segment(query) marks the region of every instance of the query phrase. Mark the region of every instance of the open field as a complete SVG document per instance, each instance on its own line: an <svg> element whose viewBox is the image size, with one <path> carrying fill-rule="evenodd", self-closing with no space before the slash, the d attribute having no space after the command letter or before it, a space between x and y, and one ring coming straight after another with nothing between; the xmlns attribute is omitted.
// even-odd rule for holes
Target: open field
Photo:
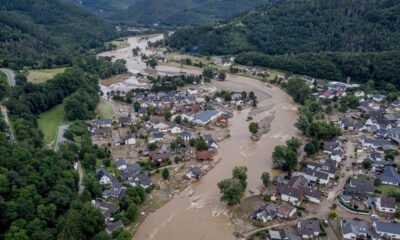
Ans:
<svg viewBox="0 0 400 240"><path fill-rule="evenodd" d="M101 101L98 105L96 110L96 114L102 119L113 119L115 115L114 111L111 105L110 105L103 101Z"/></svg>
<svg viewBox="0 0 400 240"><path fill-rule="evenodd" d="M129 47L129 45L126 39L118 39L110 42L110 43L116 46L116 49L121 49Z"/></svg>
<svg viewBox="0 0 400 240"><path fill-rule="evenodd" d="M56 69L51 69L33 70L29 70L28 73L27 78L28 82L33 82L31 83L37 84L45 82L51 79L56 75L65 71L65 68L54 68Z"/></svg>
<svg viewBox="0 0 400 240"><path fill-rule="evenodd" d="M64 104L60 104L55 107L39 115L39 119L38 121L39 127L43 133L44 134L44 138L45 144L54 144L56 140L59 126L64 120L65 115L64 108Z"/></svg>

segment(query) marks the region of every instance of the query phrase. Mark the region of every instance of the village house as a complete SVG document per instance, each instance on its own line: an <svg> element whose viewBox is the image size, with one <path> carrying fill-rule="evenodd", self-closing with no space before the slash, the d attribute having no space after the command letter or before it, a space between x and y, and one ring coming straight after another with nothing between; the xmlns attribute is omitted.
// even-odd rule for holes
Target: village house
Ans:
<svg viewBox="0 0 400 240"><path fill-rule="evenodd" d="M98 180L101 185L106 185L111 184L113 176L109 173L103 168L100 169L96 171L96 176Z"/></svg>
<svg viewBox="0 0 400 240"><path fill-rule="evenodd" d="M278 185L278 193L280 194L281 200L288 202L294 205L299 206L304 198L305 199L311 202L317 203L321 203L321 193L317 188L309 186L308 180L302 175L298 175L291 178L287 184Z"/></svg>
<svg viewBox="0 0 400 240"><path fill-rule="evenodd" d="M100 128L94 125L91 128L91 132L94 136L103 137L111 137L112 132L112 128L110 127Z"/></svg>
<svg viewBox="0 0 400 240"><path fill-rule="evenodd" d="M188 88L186 91L188 92L186 93L190 95L194 95L198 94L198 90L195 88Z"/></svg>
<svg viewBox="0 0 400 240"><path fill-rule="evenodd" d="M191 168L185 175L186 178L190 180L197 180L201 177L202 173L201 169L199 168L201 167L195 166L193 167L191 167Z"/></svg>
<svg viewBox="0 0 400 240"><path fill-rule="evenodd" d="M390 197L382 196L378 198L376 203L376 207L379 211L389 213L395 213L397 208L396 199L392 197Z"/></svg>
<svg viewBox="0 0 400 240"><path fill-rule="evenodd" d="M192 139L192 133L191 133L187 131L182 131L184 132L179 133L179 137L184 141L187 142L191 141L189 140Z"/></svg>
<svg viewBox="0 0 400 240"><path fill-rule="evenodd" d="M171 134L179 134L183 132L182 128L177 125L173 126L170 130Z"/></svg>
<svg viewBox="0 0 400 240"><path fill-rule="evenodd" d="M305 168L303 171L294 173L294 176L299 176L301 175L306 178L309 182L314 183L322 184L323 185L327 185L329 182L330 178L329 174L322 172L319 171L315 169Z"/></svg>
<svg viewBox="0 0 400 240"><path fill-rule="evenodd" d="M124 139L125 146L126 145L135 145L136 143L136 138L135 134L131 134L127 135Z"/></svg>
<svg viewBox="0 0 400 240"><path fill-rule="evenodd" d="M377 177L380 180L381 184L391 185L395 186L399 186L400 184L400 175L393 166L386 166L384 169L383 173L378 174Z"/></svg>
<svg viewBox="0 0 400 240"><path fill-rule="evenodd" d="M122 221L120 220L118 220L118 221L107 224L105 230L107 234L112 235L113 232L118 229L123 228L124 228L124 225Z"/></svg>
<svg viewBox="0 0 400 240"><path fill-rule="evenodd" d="M369 224L365 221L348 219L341 219L340 224L341 228L342 236L344 240L363 239L370 235L371 230L370 232Z"/></svg>
<svg viewBox="0 0 400 240"><path fill-rule="evenodd" d="M212 149L217 149L218 147L218 146L214 140L211 134L205 134L207 135L203 135L203 140L207 143L209 148Z"/></svg>
<svg viewBox="0 0 400 240"><path fill-rule="evenodd" d="M373 235L372 238L374 240L380 240L384 238L391 239L400 239L400 224L396 223L378 222L373 222L373 228L376 235Z"/></svg>
<svg viewBox="0 0 400 240"><path fill-rule="evenodd" d="M350 197L361 199L366 199L367 195L371 193L374 193L375 191L374 181L372 180L363 180L351 178L349 185L344 188L344 190L343 195L352 196Z"/></svg>
<svg viewBox="0 0 400 240"><path fill-rule="evenodd" d="M300 220L297 225L297 230L300 235L303 239L310 239L315 238L319 236L321 232L319 221L318 219L310 219L306 220Z"/></svg>
<svg viewBox="0 0 400 240"><path fill-rule="evenodd" d="M133 122L131 117L122 117L118 119L118 123L120 127L123 127L130 126L134 123Z"/></svg>
<svg viewBox="0 0 400 240"><path fill-rule="evenodd" d="M153 152L149 154L149 158L158 165L161 165L167 163L170 159L170 157L168 153L163 153Z"/></svg>
<svg viewBox="0 0 400 240"><path fill-rule="evenodd" d="M111 183L112 187L109 189L104 190L102 193L102 197L105 199L111 198L120 199L125 195L126 189L119 181L114 178L113 178Z"/></svg>
<svg viewBox="0 0 400 240"><path fill-rule="evenodd" d="M112 122L114 122L110 119L99 119L95 121L95 125L100 128L104 128L113 126L112 125Z"/></svg>
<svg viewBox="0 0 400 240"><path fill-rule="evenodd" d="M281 218L282 219L287 219L293 217L297 210L296 208L289 205L285 203L282 203L282 204L278 206L277 211L277 217Z"/></svg>
<svg viewBox="0 0 400 240"><path fill-rule="evenodd" d="M127 167L128 165L126 160L124 159L119 159L117 160L116 160L115 164L118 170L122 171L126 169L127 169Z"/></svg>
<svg viewBox="0 0 400 240"><path fill-rule="evenodd" d="M161 132L154 132L151 137L148 141L150 143L162 142L164 139L164 134Z"/></svg>
<svg viewBox="0 0 400 240"><path fill-rule="evenodd" d="M203 126L206 125L212 121L216 120L222 113L218 111L214 110L210 110L201 112L195 114L192 121L195 123Z"/></svg>
<svg viewBox="0 0 400 240"><path fill-rule="evenodd" d="M254 212L252 213L251 218L257 221L259 221L263 223L265 223L269 221L272 221L277 215L277 209L275 205L273 204L266 204L258 209Z"/></svg>
<svg viewBox="0 0 400 240"><path fill-rule="evenodd" d="M212 155L210 151L197 151L196 156L196 160L199 161L203 161L210 160L212 159Z"/></svg>
<svg viewBox="0 0 400 240"><path fill-rule="evenodd" d="M105 222L112 222L113 219L112 216L115 213L119 210L119 208L118 204L107 202L101 199L95 199L97 200L92 200L92 204L96 207L95 208L100 210L103 215Z"/></svg>

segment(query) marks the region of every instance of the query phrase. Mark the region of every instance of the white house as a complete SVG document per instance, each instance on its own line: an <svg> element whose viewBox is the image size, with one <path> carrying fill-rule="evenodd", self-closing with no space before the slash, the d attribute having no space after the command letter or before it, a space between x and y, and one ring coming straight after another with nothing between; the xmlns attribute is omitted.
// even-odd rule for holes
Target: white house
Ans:
<svg viewBox="0 0 400 240"><path fill-rule="evenodd" d="M107 185L112 183L112 175L107 172L103 169L101 169L96 172L96 175L100 184L103 185Z"/></svg>
<svg viewBox="0 0 400 240"><path fill-rule="evenodd" d="M350 219L341 219L340 223L341 227L342 235L344 240L361 239L359 238L366 239L370 232L369 224L365 221L358 221Z"/></svg>
<svg viewBox="0 0 400 240"><path fill-rule="evenodd" d="M377 200L376 206L379 211L389 213L395 213L397 208L396 199L392 197L388 197L382 196L383 197L379 197Z"/></svg>
<svg viewBox="0 0 400 240"><path fill-rule="evenodd" d="M122 171L126 170L128 165L126 160L122 159L118 159L115 163L118 170Z"/></svg>
<svg viewBox="0 0 400 240"><path fill-rule="evenodd" d="M198 94L198 90L194 88L189 88L188 87L187 92L189 95L194 95Z"/></svg>
<svg viewBox="0 0 400 240"><path fill-rule="evenodd" d="M178 134L182 132L183 131L179 126L175 126L170 129L172 135L173 134Z"/></svg>
<svg viewBox="0 0 400 240"><path fill-rule="evenodd" d="M154 125L153 126L154 129L158 129L161 132L167 132L170 128L171 127L167 124L162 122L160 122Z"/></svg>
<svg viewBox="0 0 400 240"><path fill-rule="evenodd" d="M136 143L136 139L134 135L128 135L125 139L125 144L128 145L135 145Z"/></svg>

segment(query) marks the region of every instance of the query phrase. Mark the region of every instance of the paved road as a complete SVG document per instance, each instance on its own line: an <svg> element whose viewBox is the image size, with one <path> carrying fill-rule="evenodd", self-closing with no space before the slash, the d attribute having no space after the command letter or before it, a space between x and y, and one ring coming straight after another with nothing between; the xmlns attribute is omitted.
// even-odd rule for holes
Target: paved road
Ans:
<svg viewBox="0 0 400 240"><path fill-rule="evenodd" d="M55 145L54 151L58 151L62 143L65 141L64 134L68 128L70 126L67 124L63 124L59 126L57 138Z"/></svg>
<svg viewBox="0 0 400 240"><path fill-rule="evenodd" d="M12 128L11 128L8 116L8 112L7 108L2 106L1 108L1 112L6 123L9 129L10 139L11 141L15 141L15 136L14 136Z"/></svg>
<svg viewBox="0 0 400 240"><path fill-rule="evenodd" d="M78 193L80 196L83 192L85 187L84 188L83 179L83 171L80 161L78 161L77 164L77 169L79 174L79 178Z"/></svg>
<svg viewBox="0 0 400 240"><path fill-rule="evenodd" d="M15 76L14 72L10 69L6 68L0 68L0 71L6 74L10 86L15 86L16 82L15 80Z"/></svg>

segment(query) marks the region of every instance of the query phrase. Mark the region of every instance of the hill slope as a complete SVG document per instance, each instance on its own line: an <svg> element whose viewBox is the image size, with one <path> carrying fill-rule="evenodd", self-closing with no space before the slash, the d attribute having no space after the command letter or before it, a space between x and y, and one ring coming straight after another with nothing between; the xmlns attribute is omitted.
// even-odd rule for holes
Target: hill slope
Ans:
<svg viewBox="0 0 400 240"><path fill-rule="evenodd" d="M117 12L127 9L130 5L134 3L135 0L68 0L70 1L78 4L84 7L85 7L97 15L102 17L107 18L116 13Z"/></svg>
<svg viewBox="0 0 400 240"><path fill-rule="evenodd" d="M24 1L4 0L0 0L0 38L0 59L4 60L3 65L11 64L14 67L20 67L24 65L40 67L48 67L54 64L63 64L70 61L71 56L75 53L87 49L92 49L102 46L105 40L115 37L115 33L112 25L108 24L88 11L62 0L28 0Z"/></svg>
<svg viewBox="0 0 400 240"><path fill-rule="evenodd" d="M114 22L148 24L181 25L199 24L205 22L224 19L240 12L246 11L258 6L262 5L270 0L225 0L112 0L111 3L119 3L123 2L125 4L130 3L129 7L125 9L109 8L110 4L103 1L85 0L69 0L71 1L80 2L91 10L98 12L99 7L103 11L108 11L105 9L114 9L109 12L111 14L114 10L114 14L102 15ZM96 7L92 7L95 2Z"/></svg>
<svg viewBox="0 0 400 240"><path fill-rule="evenodd" d="M269 4L261 10L251 12L236 18L224 25L206 26L182 29L171 36L168 42L171 47L201 54L237 54L245 52L259 52L255 54L245 54L237 59L243 63L250 63L278 67L286 67L291 71L308 74L313 74L300 59L309 60L311 66L316 62L323 61L324 67L327 71L318 73L317 77L340 79L350 76L358 80L366 80L370 77L375 77L373 66L367 64L367 59L377 59L385 52L385 59L393 59L396 64L399 60L394 59L400 55L392 52L400 49L400 2L392 0L337 0L333 1L317 0L282 0ZM357 73L343 69L344 60L350 59L356 61ZM385 76L385 80L396 82L397 78ZM293 57L285 56L277 56L291 54Z"/></svg>

